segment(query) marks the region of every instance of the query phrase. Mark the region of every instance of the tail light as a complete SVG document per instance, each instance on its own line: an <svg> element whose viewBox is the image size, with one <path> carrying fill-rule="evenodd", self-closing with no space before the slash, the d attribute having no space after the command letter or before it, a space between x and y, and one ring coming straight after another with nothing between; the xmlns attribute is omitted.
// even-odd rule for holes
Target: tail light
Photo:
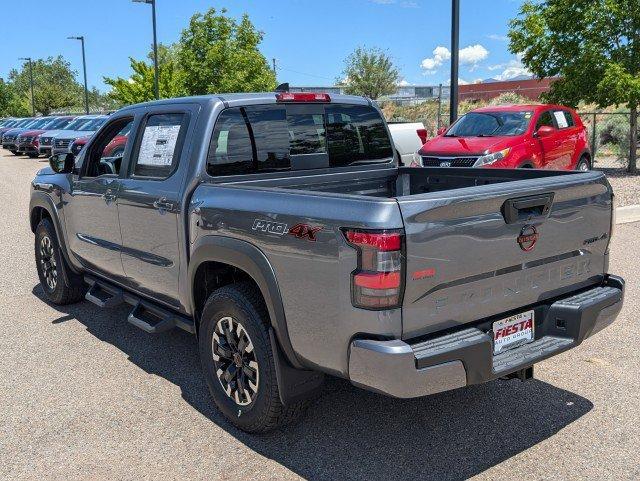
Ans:
<svg viewBox="0 0 640 481"><path fill-rule="evenodd" d="M422 143L424 145L427 141L428 134L426 129L418 129L416 132Z"/></svg>
<svg viewBox="0 0 640 481"><path fill-rule="evenodd" d="M348 243L358 250L358 269L352 273L352 302L355 307L378 310L379 309L391 309L400 307L402 299L404 273L403 268L403 231L389 230L380 231L358 230L345 230L345 236Z"/></svg>

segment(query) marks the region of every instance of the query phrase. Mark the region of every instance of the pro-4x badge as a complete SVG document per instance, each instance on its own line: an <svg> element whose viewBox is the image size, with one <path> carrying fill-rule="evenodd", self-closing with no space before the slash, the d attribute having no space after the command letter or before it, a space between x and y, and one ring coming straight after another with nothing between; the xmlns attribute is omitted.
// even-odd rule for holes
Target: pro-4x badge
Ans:
<svg viewBox="0 0 640 481"><path fill-rule="evenodd" d="M289 230L289 234L294 236L299 239L306 239L310 241L316 241L316 233L322 230L324 227L313 227L306 224L299 223L294 226Z"/></svg>
<svg viewBox="0 0 640 481"><path fill-rule="evenodd" d="M259 219L255 219L251 230L258 231L282 236L287 232L287 224L275 222L275 221Z"/></svg>

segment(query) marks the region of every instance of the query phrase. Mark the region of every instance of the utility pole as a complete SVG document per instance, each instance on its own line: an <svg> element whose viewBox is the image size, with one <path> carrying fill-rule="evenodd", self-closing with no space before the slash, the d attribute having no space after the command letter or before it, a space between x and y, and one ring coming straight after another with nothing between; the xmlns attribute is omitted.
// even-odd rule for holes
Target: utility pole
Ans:
<svg viewBox="0 0 640 481"><path fill-rule="evenodd" d="M151 4L152 8L153 41L154 70L154 88L155 98L159 100L159 77L158 68L157 45L157 40L156 17L156 0L131 0L135 3L142 3Z"/></svg>
<svg viewBox="0 0 640 481"><path fill-rule="evenodd" d="M32 60L29 56L25 58L19 58L19 60L21 60L28 61L29 65L30 81L31 98L32 110L32 116L35 117L34 91L33 71L32 68Z"/></svg>
<svg viewBox="0 0 640 481"><path fill-rule="evenodd" d="M451 40L451 70L450 93L450 125L454 123L458 115L458 92L459 58L459 28L460 0L452 0L452 17Z"/></svg>
<svg viewBox="0 0 640 481"><path fill-rule="evenodd" d="M84 36L79 36L75 37L68 37L68 39L77 40L81 41L82 53L83 67L84 79L85 113L89 114L88 88L87 77L86 62L85 49Z"/></svg>
<svg viewBox="0 0 640 481"><path fill-rule="evenodd" d="M276 58L272 58L272 63L274 75L276 76L277 79L277 71Z"/></svg>

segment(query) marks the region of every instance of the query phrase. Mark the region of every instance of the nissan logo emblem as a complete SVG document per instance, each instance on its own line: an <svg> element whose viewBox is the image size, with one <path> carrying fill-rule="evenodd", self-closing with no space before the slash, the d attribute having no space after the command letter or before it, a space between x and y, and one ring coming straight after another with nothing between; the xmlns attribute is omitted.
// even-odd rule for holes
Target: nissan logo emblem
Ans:
<svg viewBox="0 0 640 481"><path fill-rule="evenodd" d="M539 237L537 230L534 225L525 225L522 229L517 239L518 244L523 251L528 252L534 249Z"/></svg>

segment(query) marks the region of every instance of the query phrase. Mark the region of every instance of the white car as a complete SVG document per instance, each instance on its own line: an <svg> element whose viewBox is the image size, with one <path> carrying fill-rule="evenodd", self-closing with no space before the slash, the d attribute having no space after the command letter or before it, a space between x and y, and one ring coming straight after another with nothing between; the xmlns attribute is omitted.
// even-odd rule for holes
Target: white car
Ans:
<svg viewBox="0 0 640 481"><path fill-rule="evenodd" d="M427 142L427 132L422 122L416 123L388 123L389 128L395 148L399 156L401 165L409 166L414 158L414 154Z"/></svg>

